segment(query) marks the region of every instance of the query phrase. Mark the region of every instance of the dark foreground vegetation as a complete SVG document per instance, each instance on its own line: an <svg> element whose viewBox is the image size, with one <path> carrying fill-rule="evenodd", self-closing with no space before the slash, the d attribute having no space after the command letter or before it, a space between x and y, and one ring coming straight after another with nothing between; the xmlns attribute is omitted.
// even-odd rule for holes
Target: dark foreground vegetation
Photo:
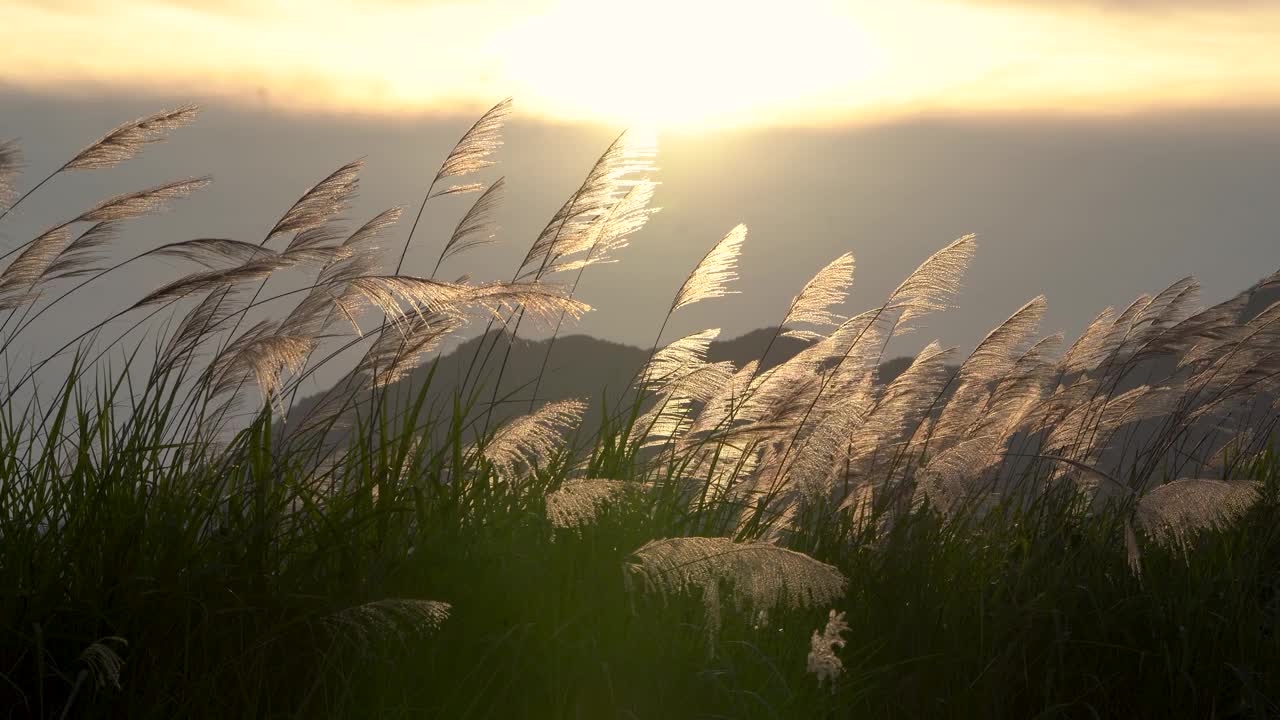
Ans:
<svg viewBox="0 0 1280 720"><path fill-rule="evenodd" d="M1072 344L1036 335L1044 298L1029 301L965 357L932 343L890 378L881 370L888 341L951 300L976 246L967 235L929 258L879 307L848 318L840 313L854 270L847 254L821 270L781 315L778 334L804 341L779 360L772 341L746 365L707 358L714 331L656 343L624 394L594 398L599 423L582 424L588 401L544 401L542 370L500 395L514 346L499 333L484 333L460 379L430 372L440 340L477 321L515 336L530 321L554 332L587 307L573 296L580 273L622 249L650 214L652 149L623 135L533 242L510 282L437 281L440 266L481 241L503 184L451 185L490 164L507 103L479 120L446 157L421 207L442 196L478 192L429 275L402 266L407 239L376 248L400 212L391 209L353 230L340 226L360 168L349 163L306 192L258 242L201 238L117 256L111 243L127 221L195 190L203 181L183 181L111 198L10 251L0 282L5 350L49 307L126 264L166 255L201 266L93 325L43 362L9 371L0 427L0 713L12 717L627 717L1177 717L1262 718L1280 715L1280 460L1273 452L1280 370L1278 276L1202 310L1191 277L1099 317ZM52 174L101 170L128 159L195 115L186 107L121 126ZM667 314L726 293L746 230L739 225L713 246L676 293ZM294 405L304 378L336 364L348 369L332 390ZM0 196L18 168L15 146L0 144ZM310 282L288 284L284 271L308 270ZM126 363L105 365L124 346Z"/></svg>

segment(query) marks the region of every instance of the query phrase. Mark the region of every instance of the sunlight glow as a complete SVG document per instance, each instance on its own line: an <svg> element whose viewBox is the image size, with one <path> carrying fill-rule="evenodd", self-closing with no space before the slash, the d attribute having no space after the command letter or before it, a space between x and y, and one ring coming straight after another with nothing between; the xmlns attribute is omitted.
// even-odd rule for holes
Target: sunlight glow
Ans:
<svg viewBox="0 0 1280 720"><path fill-rule="evenodd" d="M704 125L755 125L782 106L811 107L821 103L823 91L837 85L854 85L874 76L881 61L872 39L851 24L831 21L840 15L833 3L811 3L805 12L753 11L742 3L721 1L654 0L629 6L604 6L592 0L569 0L515 28L499 42L511 50L503 74L514 82L514 92L536 107L554 107L571 116L665 128Z"/></svg>
<svg viewBox="0 0 1280 720"><path fill-rule="evenodd" d="M1146 7L1104 11L1099 4L969 0L792 0L785 2L710 0L474 0L470 2L253 0L0 0L6 26L22 29L0 45L0 83L48 92L156 91L205 99L215 95L283 109L388 115L446 111L472 112L510 94L524 113L560 121L652 126L661 130L764 125L830 125L927 112L1034 112L1116 113L1158 107L1275 105L1280 98L1280 7L1261 3L1224 8L1216 3L1180 2L1177 11Z"/></svg>

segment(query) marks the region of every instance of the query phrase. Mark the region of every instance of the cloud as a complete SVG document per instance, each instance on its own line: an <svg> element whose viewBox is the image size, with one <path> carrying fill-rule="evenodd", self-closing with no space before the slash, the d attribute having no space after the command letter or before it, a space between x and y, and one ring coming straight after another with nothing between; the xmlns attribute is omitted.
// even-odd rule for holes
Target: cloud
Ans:
<svg viewBox="0 0 1280 720"><path fill-rule="evenodd" d="M964 4L976 5L1018 7L1046 11L1073 9L1086 9L1130 13L1149 13L1165 11L1234 11L1253 8L1275 8L1274 0L962 0Z"/></svg>
<svg viewBox="0 0 1280 720"><path fill-rule="evenodd" d="M263 7L264 3L252 0L69 0L12 0L18 4L61 15L90 15L128 6L176 7L216 15L241 15L250 14Z"/></svg>
<svg viewBox="0 0 1280 720"><path fill-rule="evenodd" d="M13 2L53 13L70 15L87 14L130 6L135 7L143 6L180 8L212 15L238 16L269 13L289 4L278 0L8 0ZM366 7L380 6L386 8L414 9L435 8L453 5L477 4L463 0L361 0L361 6ZM325 11L327 2L306 3L314 11Z"/></svg>

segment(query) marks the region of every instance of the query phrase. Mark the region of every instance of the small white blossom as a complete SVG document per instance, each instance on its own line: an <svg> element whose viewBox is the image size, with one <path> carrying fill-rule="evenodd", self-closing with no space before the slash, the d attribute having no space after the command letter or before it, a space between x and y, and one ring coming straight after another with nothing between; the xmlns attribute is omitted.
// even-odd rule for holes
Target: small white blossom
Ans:
<svg viewBox="0 0 1280 720"><path fill-rule="evenodd" d="M828 620L821 634L815 630L811 638L811 647L807 660L807 670L816 675L820 686L826 681L831 681L833 693L836 679L843 673L843 664L835 651L847 643L840 635L849 629L844 612L837 613L833 608L829 613Z"/></svg>

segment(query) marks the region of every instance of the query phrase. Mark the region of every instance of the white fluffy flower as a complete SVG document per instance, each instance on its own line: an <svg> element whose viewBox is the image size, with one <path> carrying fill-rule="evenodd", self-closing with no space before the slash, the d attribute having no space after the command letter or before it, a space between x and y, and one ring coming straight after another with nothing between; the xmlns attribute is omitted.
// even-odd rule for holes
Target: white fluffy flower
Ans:
<svg viewBox="0 0 1280 720"><path fill-rule="evenodd" d="M829 613L828 620L821 634L815 630L811 638L811 647L807 660L807 670L816 675L820 686L826 681L831 681L833 692L835 680L843 673L843 665L835 650L844 646L846 641L840 636L850 628L845 621L845 614L831 609Z"/></svg>

